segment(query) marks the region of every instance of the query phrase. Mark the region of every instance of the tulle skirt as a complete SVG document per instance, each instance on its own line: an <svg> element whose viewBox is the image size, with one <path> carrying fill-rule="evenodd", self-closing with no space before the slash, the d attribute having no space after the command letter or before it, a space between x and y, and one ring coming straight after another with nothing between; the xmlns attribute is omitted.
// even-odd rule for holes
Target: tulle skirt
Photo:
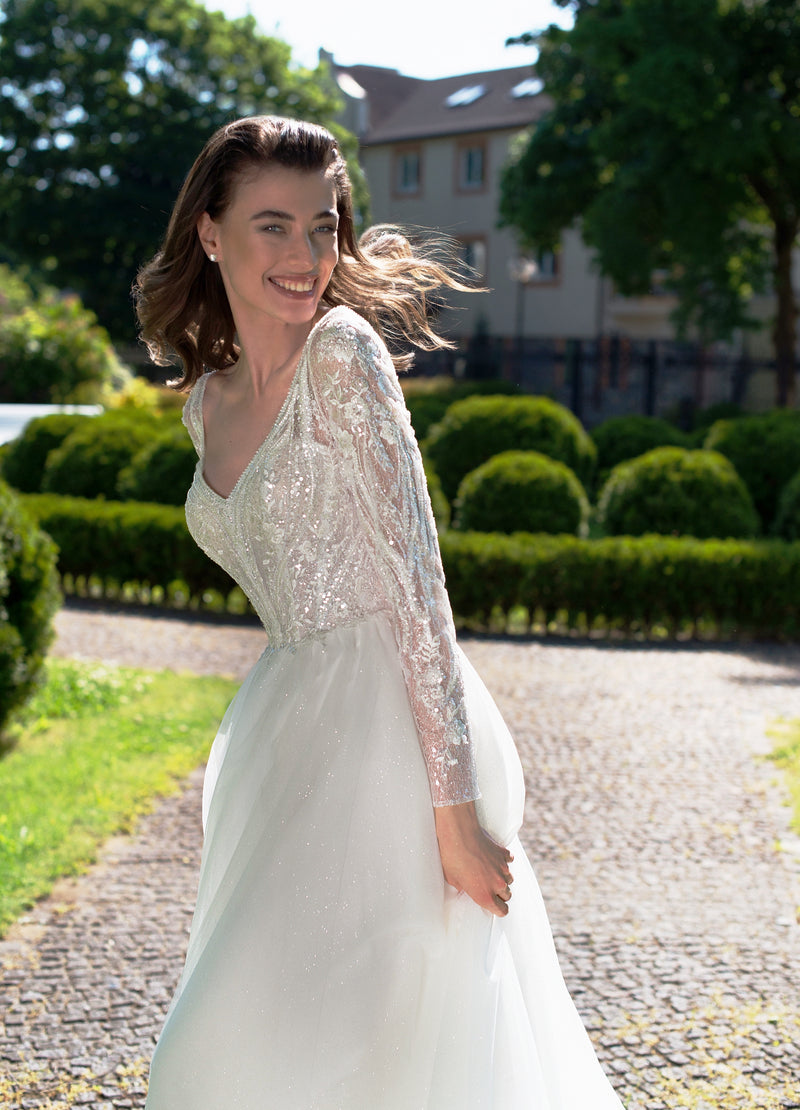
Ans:
<svg viewBox="0 0 800 1110"><path fill-rule="evenodd" d="M492 916L443 882L426 773L392 631L384 617L377 616L288 648L264 652L231 704L212 749L204 789L205 836L197 902L183 974L152 1061L147 1110L618 1110L622 1107L604 1075L563 982L541 896L517 835L522 819L525 786L513 741L483 683L462 654L470 722L477 759L482 824L515 854L513 896L506 919Z"/></svg>

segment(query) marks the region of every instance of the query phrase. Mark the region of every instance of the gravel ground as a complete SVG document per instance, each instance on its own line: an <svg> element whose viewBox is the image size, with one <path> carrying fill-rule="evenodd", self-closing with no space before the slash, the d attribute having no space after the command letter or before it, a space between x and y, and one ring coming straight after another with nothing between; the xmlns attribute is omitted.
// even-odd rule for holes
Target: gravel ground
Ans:
<svg viewBox="0 0 800 1110"><path fill-rule="evenodd" d="M779 718L800 717L800 648L771 646L660 647L465 639L462 644L494 694L519 743L529 789L525 839L547 902L565 977L606 1067L628 1110L780 1110L800 1106L800 855L773 767L761 758L773 745L766 731ZM90 874L63 883L0 942L0 1107L37 1107L142 1108L147 1062L180 968L194 897L200 844L198 771L182 793L160 803L132 837L111 841ZM263 634L252 627L65 609L58 615L55 654L242 677L263 648Z"/></svg>

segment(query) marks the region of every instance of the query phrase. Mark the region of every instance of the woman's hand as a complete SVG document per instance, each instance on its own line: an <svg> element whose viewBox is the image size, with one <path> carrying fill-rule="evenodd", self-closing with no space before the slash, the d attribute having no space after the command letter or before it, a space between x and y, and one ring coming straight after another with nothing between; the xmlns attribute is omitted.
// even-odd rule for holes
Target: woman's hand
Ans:
<svg viewBox="0 0 800 1110"><path fill-rule="evenodd" d="M457 890L465 892L480 906L498 916L505 916L508 912L508 902L511 896L510 884L514 881L509 868L514 858L506 848L495 843L479 825L473 801L456 805L435 807L434 811L437 837L444 876L447 882Z"/></svg>

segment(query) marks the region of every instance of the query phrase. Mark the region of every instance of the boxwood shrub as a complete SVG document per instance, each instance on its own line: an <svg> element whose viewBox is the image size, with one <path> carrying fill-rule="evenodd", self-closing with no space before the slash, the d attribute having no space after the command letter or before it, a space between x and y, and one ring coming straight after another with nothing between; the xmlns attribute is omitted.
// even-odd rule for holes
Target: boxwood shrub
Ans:
<svg viewBox="0 0 800 1110"><path fill-rule="evenodd" d="M777 410L768 413L718 421L712 425L704 443L705 447L718 451L731 461L748 488L765 530L769 530L774 522L781 492L786 484L800 469L800 412L793 410Z"/></svg>
<svg viewBox="0 0 800 1110"><path fill-rule="evenodd" d="M84 414L53 413L30 421L19 436L8 444L2 460L2 477L19 492L39 492L48 456L56 448L75 430L93 418Z"/></svg>
<svg viewBox="0 0 800 1110"><path fill-rule="evenodd" d="M569 467L538 452L526 451L506 451L494 456L465 476L460 485L455 503L454 527L461 530L510 533L519 531L574 534L585 531L589 513L588 499L579 480Z"/></svg>
<svg viewBox="0 0 800 1110"><path fill-rule="evenodd" d="M7 484L0 482L0 734L11 715L31 694L39 675L47 648L52 638L52 618L60 602L56 569L56 550L52 542L23 510L20 500Z"/></svg>
<svg viewBox="0 0 800 1110"><path fill-rule="evenodd" d="M584 485L590 483L595 463L596 451L592 441L575 416L563 406L547 398L526 396L513 397L477 396L458 401L449 407L443 419L432 428L423 446L438 472L446 497L453 499L464 476L493 456L507 450L536 451L569 465Z"/></svg>
<svg viewBox="0 0 800 1110"><path fill-rule="evenodd" d="M147 443L136 453L130 463L121 470L117 482L117 496L124 500L134 500L173 505L183 505L187 491L192 482L197 460L196 452L183 426L179 425L170 428Z"/></svg>
<svg viewBox="0 0 800 1110"><path fill-rule="evenodd" d="M41 491L88 498L101 497L112 499L117 497L117 484L121 471L132 462L135 455L152 439L153 431L145 420L114 412L93 418L78 427L56 448L48 454L41 486Z"/></svg>
<svg viewBox="0 0 800 1110"><path fill-rule="evenodd" d="M690 535L700 538L723 537L753 537L760 531L760 523L747 489L730 462L717 452L676 447L662 447L617 465L612 471L600 494L597 515L602 528L611 535L641 535L649 532L665 534Z"/></svg>
<svg viewBox="0 0 800 1110"><path fill-rule="evenodd" d="M634 414L609 418L589 432L597 450L597 469L603 480L613 468L621 462L637 457L659 446L690 446L689 437L673 424L660 418L643 415Z"/></svg>
<svg viewBox="0 0 800 1110"><path fill-rule="evenodd" d="M417 438L421 440L425 438L433 424L442 419L450 405L457 401L473 395L502 395L519 394L519 387L513 383L498 379L474 381L453 382L441 388L430 389L426 387L425 379L417 380L413 379L402 379L406 402Z"/></svg>
<svg viewBox="0 0 800 1110"><path fill-rule="evenodd" d="M800 540L800 470L784 487L779 500L777 513L773 528L774 533L783 539L790 541Z"/></svg>

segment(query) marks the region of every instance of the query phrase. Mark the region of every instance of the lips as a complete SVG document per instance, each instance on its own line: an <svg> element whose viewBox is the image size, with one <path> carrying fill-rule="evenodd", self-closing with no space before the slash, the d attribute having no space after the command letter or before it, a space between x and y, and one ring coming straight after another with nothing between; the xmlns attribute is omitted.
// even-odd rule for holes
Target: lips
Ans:
<svg viewBox="0 0 800 1110"><path fill-rule="evenodd" d="M273 278L269 280L280 289L292 293L307 294L313 292L316 282L316 278L312 277L306 278Z"/></svg>

